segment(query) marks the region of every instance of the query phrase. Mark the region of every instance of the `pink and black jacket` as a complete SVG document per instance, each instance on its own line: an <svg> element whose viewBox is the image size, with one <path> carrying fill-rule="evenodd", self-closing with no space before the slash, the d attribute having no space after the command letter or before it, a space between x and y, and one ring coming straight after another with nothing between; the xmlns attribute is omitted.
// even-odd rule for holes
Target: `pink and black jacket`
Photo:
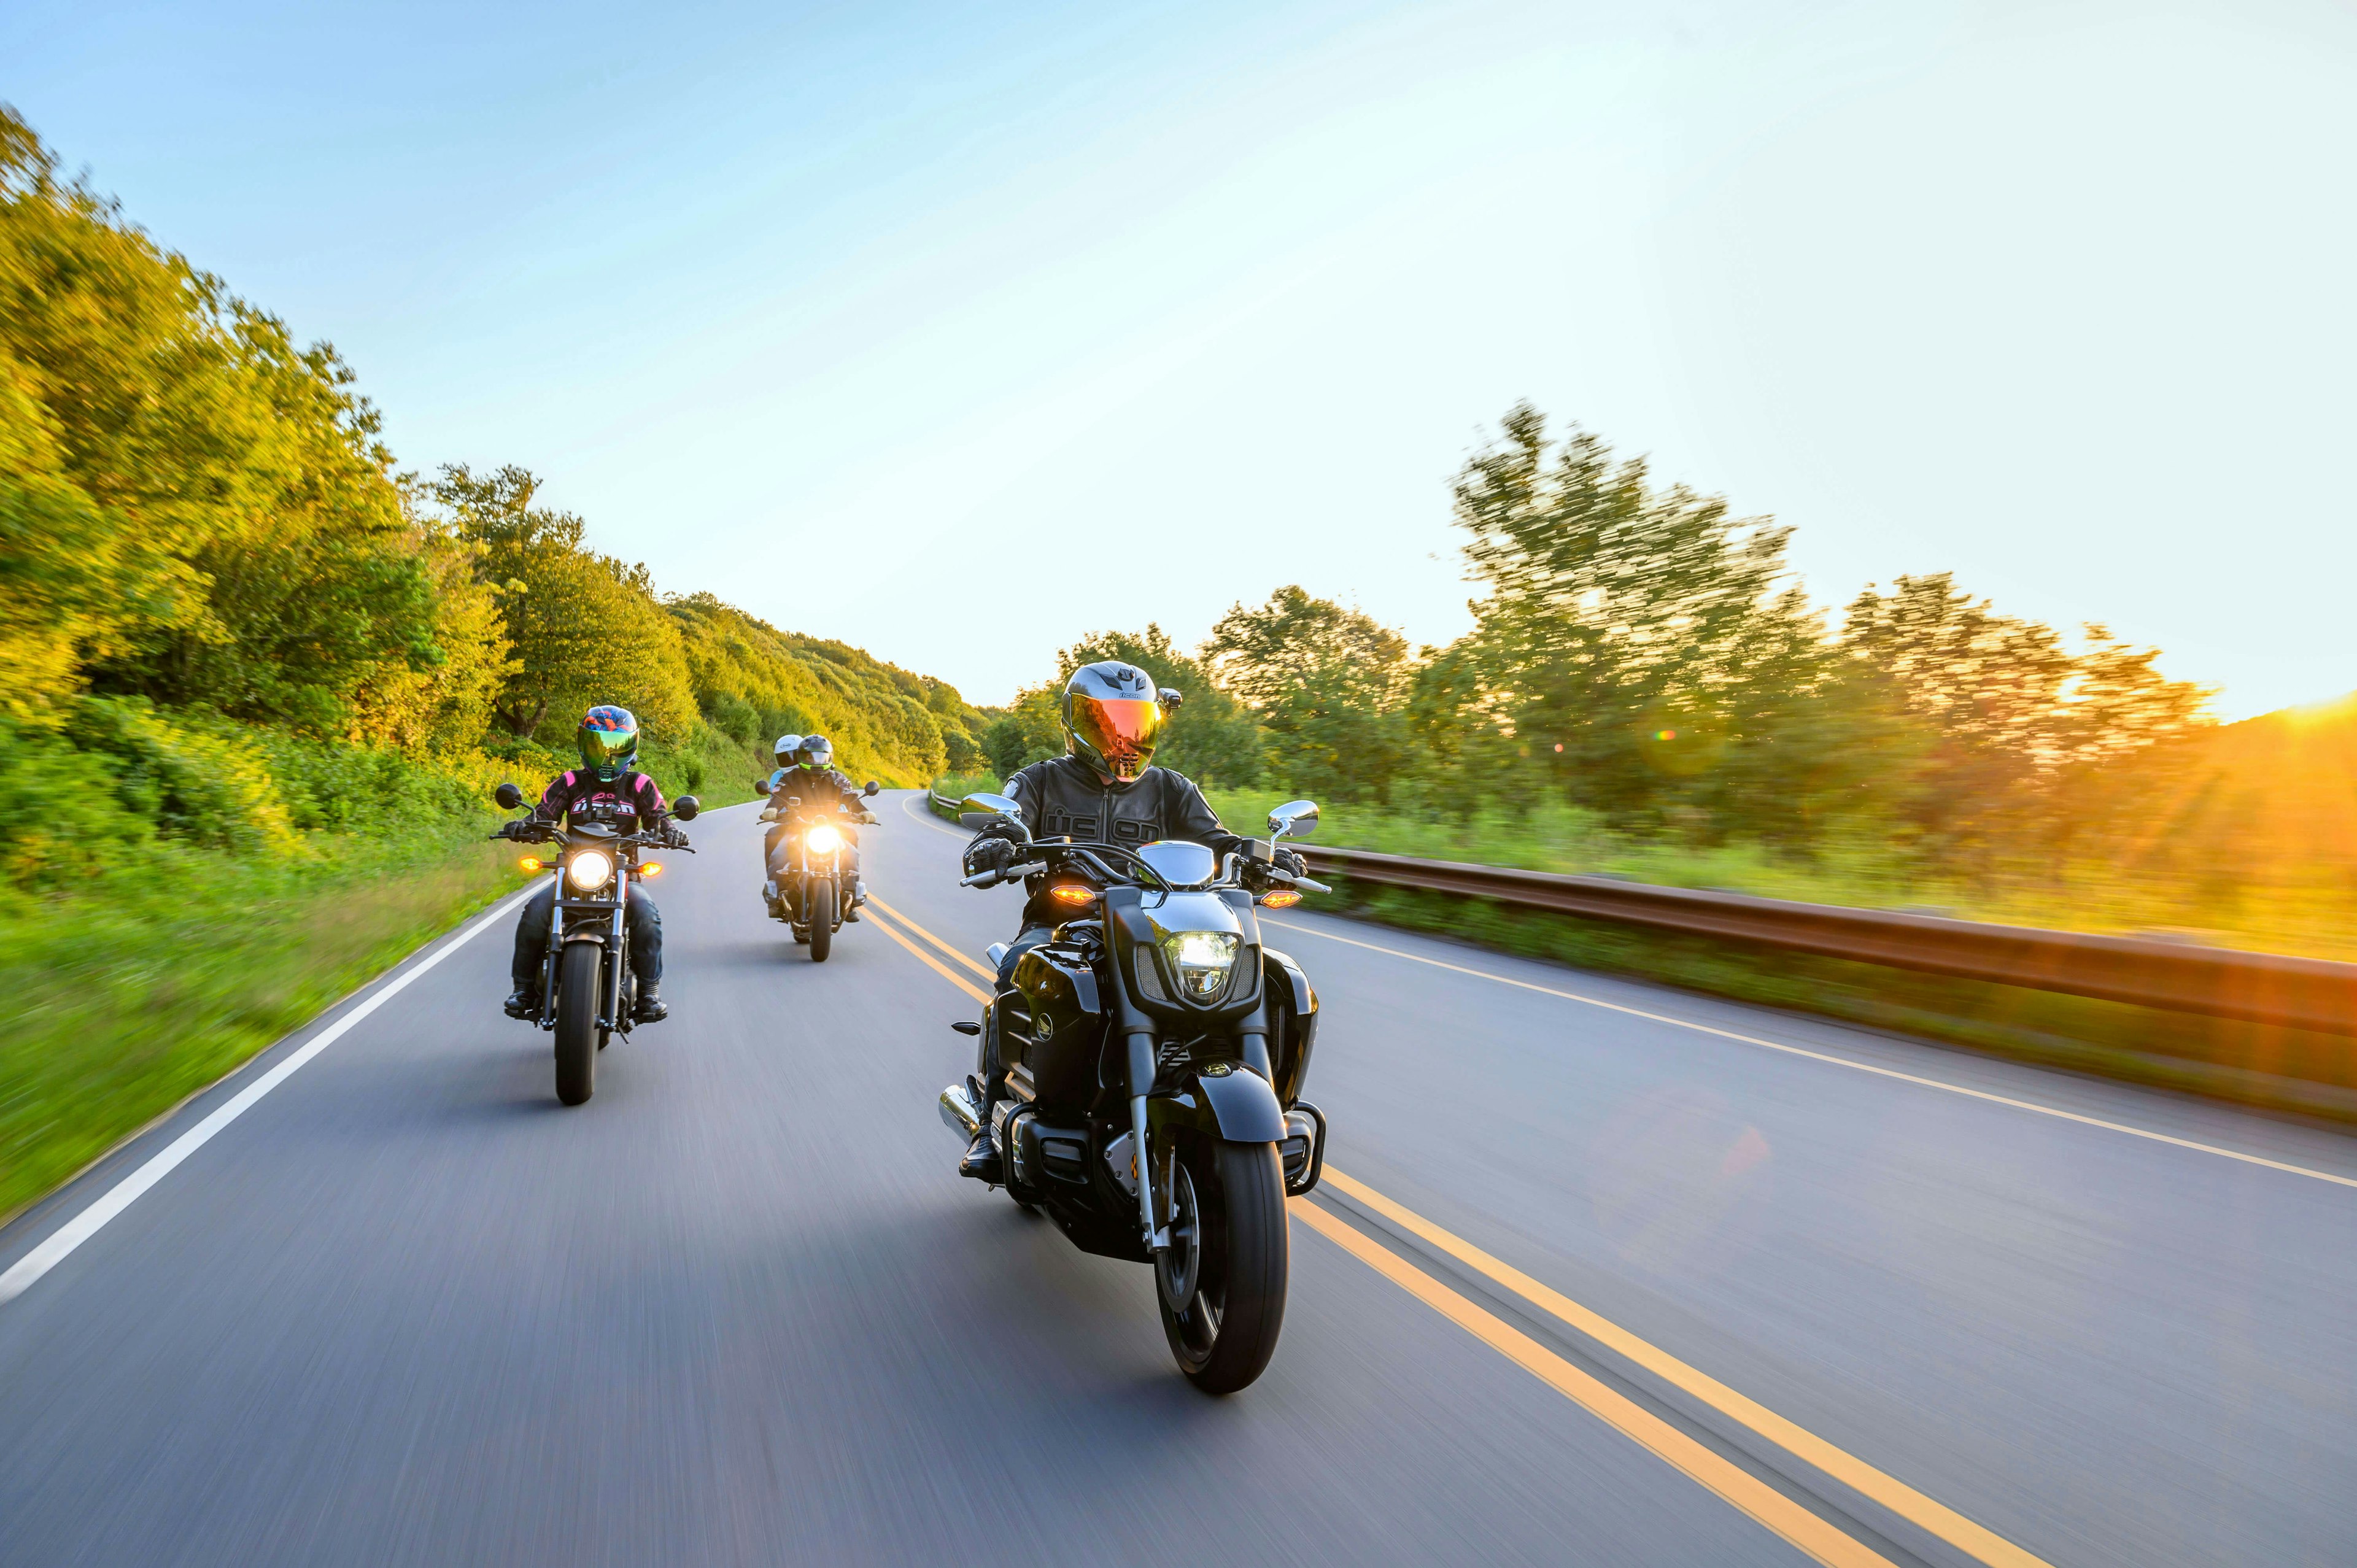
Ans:
<svg viewBox="0 0 2357 1568"><path fill-rule="evenodd" d="M597 806L618 807L636 813L640 830L651 829L667 804L658 787L645 773L628 771L611 783L601 782L587 769L565 771L550 784L534 809L534 815L544 822L565 818L569 827L589 818Z"/></svg>

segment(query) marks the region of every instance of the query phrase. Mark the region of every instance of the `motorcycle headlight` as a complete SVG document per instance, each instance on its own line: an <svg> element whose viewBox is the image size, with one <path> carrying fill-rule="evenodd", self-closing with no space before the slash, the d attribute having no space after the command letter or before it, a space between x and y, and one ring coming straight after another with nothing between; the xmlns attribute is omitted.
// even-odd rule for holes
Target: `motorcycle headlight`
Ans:
<svg viewBox="0 0 2357 1568"><path fill-rule="evenodd" d="M585 892L594 892L606 885L613 874L613 862L607 854L593 849L577 852L566 865L567 878L576 889Z"/></svg>
<svg viewBox="0 0 2357 1568"><path fill-rule="evenodd" d="M811 828L805 838L805 847L811 853L820 854L831 854L841 847L843 840L839 832L830 825L819 824Z"/></svg>
<svg viewBox="0 0 2357 1568"><path fill-rule="evenodd" d="M1168 934L1161 940L1161 948L1178 979L1182 994L1188 1001L1212 1002L1225 991L1239 951L1240 938L1234 932L1183 931Z"/></svg>

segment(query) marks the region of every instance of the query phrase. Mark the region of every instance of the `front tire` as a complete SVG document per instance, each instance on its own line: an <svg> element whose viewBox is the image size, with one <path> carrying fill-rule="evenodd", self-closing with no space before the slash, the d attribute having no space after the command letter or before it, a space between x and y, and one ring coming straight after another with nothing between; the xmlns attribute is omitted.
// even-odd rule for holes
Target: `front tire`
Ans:
<svg viewBox="0 0 2357 1568"><path fill-rule="evenodd" d="M595 942L576 941L565 946L560 965L555 1027L555 1089L560 1103L575 1107L588 1101L593 1094L598 1029L597 1026L603 951Z"/></svg>
<svg viewBox="0 0 2357 1568"><path fill-rule="evenodd" d="M806 901L809 916L809 945L813 962L825 962L830 954L833 931L836 918L836 885L829 879L816 879L810 884Z"/></svg>
<svg viewBox="0 0 2357 1568"><path fill-rule="evenodd" d="M1289 1271L1289 1236L1281 1164L1273 1144L1188 1142L1172 1165L1172 1247L1156 1258L1157 1295L1168 1343L1182 1372L1200 1389L1215 1395L1234 1392L1253 1383L1267 1366L1282 1329Z"/></svg>

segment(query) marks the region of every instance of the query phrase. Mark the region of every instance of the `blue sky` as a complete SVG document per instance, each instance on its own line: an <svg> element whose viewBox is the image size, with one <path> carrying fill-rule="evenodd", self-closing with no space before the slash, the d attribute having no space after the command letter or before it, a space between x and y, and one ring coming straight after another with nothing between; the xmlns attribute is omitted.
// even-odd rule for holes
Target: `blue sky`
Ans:
<svg viewBox="0 0 2357 1568"><path fill-rule="evenodd" d="M2320 0L2200 4L1435 5L11 6L0 12L0 95L164 241L353 360L405 465L524 463L615 552L792 628L841 638L998 702L1082 630L1155 620L1192 642L1229 604L1295 580L1434 642L1468 625L1448 509L1448 478L1506 406L1523 397L1698 487L1795 526L1794 562L1824 602L1902 572L1948 569L2008 610L2159 644L2170 672L2219 685L2231 715L2357 689L2357 517L2345 471L2356 407L2357 12Z"/></svg>

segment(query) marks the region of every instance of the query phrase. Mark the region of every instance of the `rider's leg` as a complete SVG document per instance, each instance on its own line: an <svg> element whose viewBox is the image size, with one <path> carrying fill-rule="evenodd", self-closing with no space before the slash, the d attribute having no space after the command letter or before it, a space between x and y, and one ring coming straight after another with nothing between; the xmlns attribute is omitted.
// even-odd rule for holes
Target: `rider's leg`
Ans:
<svg viewBox="0 0 2357 1568"><path fill-rule="evenodd" d="M846 924L859 920L858 907L866 901L866 889L864 880L860 874L860 852L856 839L846 833L844 866L846 872L847 896L844 900L843 918Z"/></svg>
<svg viewBox="0 0 2357 1568"><path fill-rule="evenodd" d="M532 1012L539 991L554 916L555 893L553 883L545 883L526 903L518 921L511 961L512 993L505 1005L511 1016L524 1017Z"/></svg>
<svg viewBox="0 0 2357 1568"><path fill-rule="evenodd" d="M662 922L658 907L634 886L626 908L625 920L632 969L637 983L637 995L633 1012L634 1022L657 1022L668 1015L659 991L662 970Z"/></svg>
<svg viewBox="0 0 2357 1568"><path fill-rule="evenodd" d="M778 898L780 875L778 864L780 844L788 831L783 823L772 823L764 835L763 864L765 879L763 895L766 901L774 904Z"/></svg>
<svg viewBox="0 0 2357 1568"><path fill-rule="evenodd" d="M983 1094L982 1124L959 1164L959 1174L996 1185L1004 1180L1001 1155L991 1134L991 1113L1005 1087L996 1042L997 1009L993 1005L978 1044L977 1078ZM1013 971L1021 954L1051 939L1053 932L1049 926L1026 926L1000 961L996 990L1002 994L1010 988Z"/></svg>

